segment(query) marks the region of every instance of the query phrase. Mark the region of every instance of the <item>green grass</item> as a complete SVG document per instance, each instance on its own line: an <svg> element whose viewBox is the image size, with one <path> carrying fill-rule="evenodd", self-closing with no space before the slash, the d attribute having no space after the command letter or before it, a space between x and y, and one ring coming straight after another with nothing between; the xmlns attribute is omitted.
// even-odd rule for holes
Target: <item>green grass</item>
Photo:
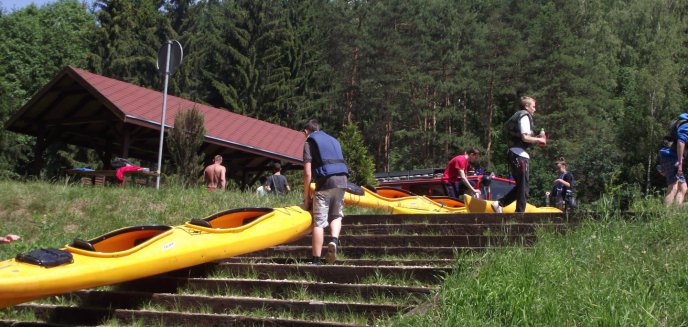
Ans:
<svg viewBox="0 0 688 327"><path fill-rule="evenodd" d="M122 227L151 224L179 225L193 218L203 218L223 210L246 207L281 207L301 204L303 201L301 192L293 192L283 197L258 198L251 192L232 191L208 193L204 188L184 189L177 187L163 187L158 191L153 188L131 188L66 186L62 183L32 182L16 182L0 180L0 215L3 219L0 229L0 234L14 233L20 235L23 240L6 245L0 245L0 258L10 258L21 252L44 247L61 247L70 242L75 238L90 239ZM362 208L346 207L345 214L373 212Z"/></svg>
<svg viewBox="0 0 688 327"><path fill-rule="evenodd" d="M12 307L0 310L0 320L12 320L24 322L35 322L39 321L38 317L37 317L35 312L29 309L15 309Z"/></svg>
<svg viewBox="0 0 688 327"><path fill-rule="evenodd" d="M669 326L686 326L688 321L688 213L683 209L665 209L657 199L645 200L645 205L636 207L639 212L635 219L620 219L613 216L601 221L587 221L565 235L542 231L538 243L532 248L496 249L488 252L481 265L469 266L457 265L459 272L449 276L441 287L439 304L423 314L400 317L389 324L401 326Z"/></svg>
<svg viewBox="0 0 688 327"><path fill-rule="evenodd" d="M539 241L531 248L492 249L486 252L473 253L457 252L456 273L446 277L439 291L436 303L427 306L422 313L400 316L384 324L401 326L688 326L688 210L663 208L659 196L648 200L636 200L631 207L637 213L635 218L619 218L618 214L606 208L603 200L595 209L603 213L603 220L586 220L577 227L562 234L544 230L537 230ZM7 245L0 245L0 258L10 258L21 252L44 247L61 247L76 237L89 239L122 227L147 224L163 224L178 225L192 218L201 218L226 209L255 206L276 207L301 204L301 196L297 191L282 198L257 198L253 193L225 192L208 193L201 188L190 190L170 187L157 191L153 189L127 189L68 186L58 183L0 181L0 214L3 219L0 234L13 233L23 236L23 240ZM36 320L31 312L9 308L0 311L0 319ZM376 275L368 282L403 283L405 278L391 279ZM371 213L376 211L347 208L347 213ZM116 319L106 323L117 325Z"/></svg>
<svg viewBox="0 0 688 327"><path fill-rule="evenodd" d="M359 283L362 284L375 284L379 285L402 286L421 287L428 286L427 283L418 280L412 277L410 273L408 274L404 273L400 276L387 276L380 272L376 270L374 275L369 276L362 279Z"/></svg>

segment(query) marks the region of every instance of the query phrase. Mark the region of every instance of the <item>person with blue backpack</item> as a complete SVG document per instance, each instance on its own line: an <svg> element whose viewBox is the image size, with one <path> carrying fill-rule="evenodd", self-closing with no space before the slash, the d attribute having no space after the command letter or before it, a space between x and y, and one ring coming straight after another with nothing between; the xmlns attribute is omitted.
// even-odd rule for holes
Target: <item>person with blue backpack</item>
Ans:
<svg viewBox="0 0 688 327"><path fill-rule="evenodd" d="M660 174L666 178L667 190L665 197L665 203L668 207L673 204L682 205L688 188L683 171L683 162L686 150L685 146L688 141L688 113L683 113L673 120L668 129L667 134L663 140L663 145L659 151L659 164L657 168Z"/></svg>
<svg viewBox="0 0 688 327"><path fill-rule="evenodd" d="M313 219L312 242L312 264L321 265L321 254L324 241L324 229L329 225L331 238L328 244L328 252L325 260L331 264L335 262L338 248L340 244L339 239L343 218L344 192L347 187L349 171L345 162L340 143L333 137L320 130L320 125L317 120L311 119L306 124L303 131L306 136L303 155L304 171L303 177L304 191L304 207L307 211L311 206L311 193L310 186L311 180L315 179L315 192L312 196L312 213Z"/></svg>

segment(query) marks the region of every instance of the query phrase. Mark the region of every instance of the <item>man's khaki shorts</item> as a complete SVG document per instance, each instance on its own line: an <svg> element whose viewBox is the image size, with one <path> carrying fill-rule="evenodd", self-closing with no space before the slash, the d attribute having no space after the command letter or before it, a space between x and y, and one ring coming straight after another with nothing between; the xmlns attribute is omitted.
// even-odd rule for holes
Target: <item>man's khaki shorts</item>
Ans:
<svg viewBox="0 0 688 327"><path fill-rule="evenodd" d="M314 225L321 228L326 228L332 220L343 218L344 193L344 189L338 188L333 188L331 189L316 191L314 196L313 213Z"/></svg>

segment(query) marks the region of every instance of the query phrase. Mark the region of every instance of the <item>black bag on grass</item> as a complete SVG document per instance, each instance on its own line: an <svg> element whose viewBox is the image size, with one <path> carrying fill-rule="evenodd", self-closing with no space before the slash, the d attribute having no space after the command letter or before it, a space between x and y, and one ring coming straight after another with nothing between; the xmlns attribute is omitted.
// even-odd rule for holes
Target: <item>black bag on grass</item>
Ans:
<svg viewBox="0 0 688 327"><path fill-rule="evenodd" d="M71 253L63 250L49 248L47 249L41 249L32 251L28 253L23 253L16 256L17 261L36 265L48 268L68 264L73 262L73 258Z"/></svg>

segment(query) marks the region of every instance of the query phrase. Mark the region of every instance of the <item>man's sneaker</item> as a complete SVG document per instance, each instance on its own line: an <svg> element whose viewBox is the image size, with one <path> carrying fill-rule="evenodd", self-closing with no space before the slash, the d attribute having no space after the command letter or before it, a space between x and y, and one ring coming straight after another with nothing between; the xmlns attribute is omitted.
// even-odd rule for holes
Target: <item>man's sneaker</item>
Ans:
<svg viewBox="0 0 688 327"><path fill-rule="evenodd" d="M322 265L320 258L314 257L312 260L307 262L308 265Z"/></svg>
<svg viewBox="0 0 688 327"><path fill-rule="evenodd" d="M495 214L496 213L502 213L502 207L500 206L498 201L493 201L495 202L492 202L491 206Z"/></svg>
<svg viewBox="0 0 688 327"><path fill-rule="evenodd" d="M329 264L333 264L336 260L337 254L337 250L339 246L339 240L337 239L332 239L328 244L328 252L326 258L326 262Z"/></svg>

